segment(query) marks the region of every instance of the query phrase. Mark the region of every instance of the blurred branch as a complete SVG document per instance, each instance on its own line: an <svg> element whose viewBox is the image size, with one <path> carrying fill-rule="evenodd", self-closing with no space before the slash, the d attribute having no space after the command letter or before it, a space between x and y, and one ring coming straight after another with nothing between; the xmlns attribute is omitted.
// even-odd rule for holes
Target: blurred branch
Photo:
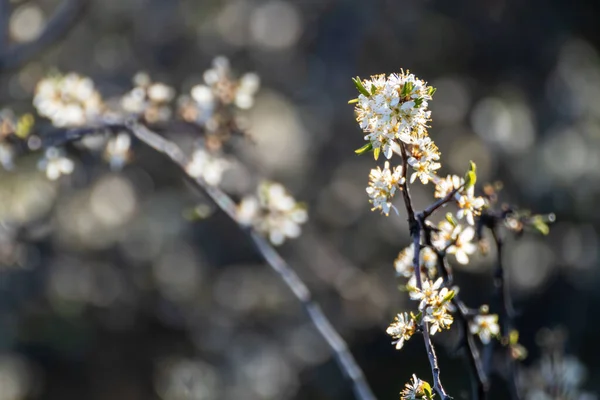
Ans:
<svg viewBox="0 0 600 400"><path fill-rule="evenodd" d="M89 0L65 0L60 4L55 12L50 18L45 27L36 39L25 43L9 47L7 42L8 38L8 21L10 14L10 0L0 0L0 23L2 23L0 42L0 70L5 70L18 68L25 64L59 40L73 27L89 3Z"/></svg>
<svg viewBox="0 0 600 400"><path fill-rule="evenodd" d="M239 224L237 216L237 208L234 202L228 195L218 188L207 184L203 179L190 176L186 171L188 160L185 154L177 145L138 123L134 121L123 124L110 124L97 128L71 129L53 132L42 139L43 146L54 146L82 138L83 136L108 130L112 131L127 130L139 140L155 150L169 157L172 162L181 168L185 175L190 179L214 201L220 209L226 213L240 228L248 233L258 251L271 268L278 274L302 304L309 317L314 325L333 351L336 360L340 368L352 382L356 398L360 400L376 400L365 378L363 372L350 352L346 343L341 337L324 314L319 305L313 300L312 295L308 288L294 271L264 238L253 229Z"/></svg>

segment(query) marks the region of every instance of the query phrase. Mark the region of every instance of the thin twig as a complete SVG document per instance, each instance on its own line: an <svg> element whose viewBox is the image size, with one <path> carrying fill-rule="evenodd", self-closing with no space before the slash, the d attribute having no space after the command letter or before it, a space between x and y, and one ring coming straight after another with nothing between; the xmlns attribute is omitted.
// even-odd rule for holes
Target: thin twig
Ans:
<svg viewBox="0 0 600 400"><path fill-rule="evenodd" d="M279 274L282 279L302 304L314 325L333 351L338 364L347 377L351 380L356 398L360 400L376 400L367 382L362 371L351 354L346 343L331 324L317 303L312 299L312 295L307 287L293 270L265 239L254 230L240 225L237 219L236 206L232 199L222 191L216 187L208 185L203 179L190 176L185 170L188 163L187 157L177 145L145 127L135 122L129 122L124 125L115 124L104 128L113 130L125 128L140 141L159 152L166 155L175 164L201 189L208 194L217 205L223 211L244 230L248 232L258 251L273 270ZM94 133L89 129L81 129L78 136L73 129L70 134L72 138L79 138L84 134ZM54 138L53 143L61 142Z"/></svg>
<svg viewBox="0 0 600 400"><path fill-rule="evenodd" d="M462 187L461 185L459 188L457 188L453 189L450 193L443 198L437 201L421 212L422 218L423 220L427 218L434 213L437 209L441 207L450 201L454 196Z"/></svg>
<svg viewBox="0 0 600 400"><path fill-rule="evenodd" d="M63 0L42 31L37 38L31 41L9 47L0 48L0 70L15 69L23 65L63 37L75 24L82 13L88 4L90 0ZM6 26L1 26L0 29L7 29Z"/></svg>

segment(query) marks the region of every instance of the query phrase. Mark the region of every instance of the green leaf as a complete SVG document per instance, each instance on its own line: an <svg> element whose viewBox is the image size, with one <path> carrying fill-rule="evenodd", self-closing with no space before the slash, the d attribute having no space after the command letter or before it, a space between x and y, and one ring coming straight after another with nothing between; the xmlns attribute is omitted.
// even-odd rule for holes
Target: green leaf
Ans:
<svg viewBox="0 0 600 400"><path fill-rule="evenodd" d="M372 84L371 87L371 94L374 95L376 91L376 88L374 84Z"/></svg>
<svg viewBox="0 0 600 400"><path fill-rule="evenodd" d="M414 100L415 106L416 108L421 106L423 102L424 99L422 98L418 98Z"/></svg>
<svg viewBox="0 0 600 400"><path fill-rule="evenodd" d="M412 91L414 88L414 84L413 86L412 82L406 82L403 87L402 89L401 96L404 97L408 96Z"/></svg>
<svg viewBox="0 0 600 400"><path fill-rule="evenodd" d="M465 175L465 190L469 189L473 186L474 186L477 180L476 169L476 164L472 161L470 161L470 169Z"/></svg>
<svg viewBox="0 0 600 400"><path fill-rule="evenodd" d="M550 229L547 223L545 222L543 217L539 215L537 215L532 218L531 222L533 228L543 235L547 235L548 234Z"/></svg>
<svg viewBox="0 0 600 400"><path fill-rule="evenodd" d="M357 78L352 78L352 80L355 86L360 93L367 97L370 97L371 94L366 90L361 81L359 77L355 77Z"/></svg>
<svg viewBox="0 0 600 400"><path fill-rule="evenodd" d="M373 147L371 141L360 148L356 150L355 151L356 154L361 155L369 151L373 150Z"/></svg>
<svg viewBox="0 0 600 400"><path fill-rule="evenodd" d="M358 98L354 98L356 99L352 99L348 101L348 104L354 104L358 103Z"/></svg>
<svg viewBox="0 0 600 400"><path fill-rule="evenodd" d="M427 89L427 93L429 96L433 96L433 95L437 90L437 88L432 87L434 86L429 86Z"/></svg>
<svg viewBox="0 0 600 400"><path fill-rule="evenodd" d="M380 154L381 148L379 147L374 149L374 159L377 160L378 160Z"/></svg>

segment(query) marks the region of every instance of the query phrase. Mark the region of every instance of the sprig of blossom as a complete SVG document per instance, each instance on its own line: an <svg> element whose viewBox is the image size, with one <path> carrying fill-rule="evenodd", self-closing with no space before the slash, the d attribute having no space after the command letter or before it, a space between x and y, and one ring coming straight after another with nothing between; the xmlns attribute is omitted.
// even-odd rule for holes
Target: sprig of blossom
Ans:
<svg viewBox="0 0 600 400"><path fill-rule="evenodd" d="M498 336L500 333L500 328L498 322L498 315L494 314L477 314L469 323L469 328L471 333L478 335L480 339L483 344L488 344L492 337Z"/></svg>
<svg viewBox="0 0 600 400"><path fill-rule="evenodd" d="M433 399L434 395L431 388L430 384L420 379L413 373L410 383L406 383L405 387L400 394L400 400L429 400Z"/></svg>
<svg viewBox="0 0 600 400"><path fill-rule="evenodd" d="M273 182L265 181L258 186L257 195L244 197L238 206L238 221L243 224L254 226L256 230L268 236L269 240L275 245L280 245L284 242L286 238L296 238L301 234L301 229L300 225L306 222L308 218L307 210L303 205L296 202L294 198L290 195L282 185Z"/></svg>
<svg viewBox="0 0 600 400"><path fill-rule="evenodd" d="M193 152L192 157L186 168L186 172L192 177L197 178L201 178L208 184L212 186L216 186L221 182L224 172L230 167L230 163L222 157L210 153L203 148L198 148Z"/></svg>
<svg viewBox="0 0 600 400"><path fill-rule="evenodd" d="M441 288L444 280L440 277L434 282L428 280L424 280L420 288L417 286L409 286L409 295L412 300L420 301L418 308L424 314L423 321L430 324L430 332L432 335L443 329L448 329L454 320L451 314L454 309L450 302L456 292L445 287Z"/></svg>
<svg viewBox="0 0 600 400"><path fill-rule="evenodd" d="M171 108L169 104L175 96L175 92L173 88L163 83L157 82L152 82L148 74L141 72L134 76L133 82L135 86L131 91L125 94L121 100L121 104L124 110L141 118L150 123L164 122L170 119L172 114Z"/></svg>
<svg viewBox="0 0 600 400"><path fill-rule="evenodd" d="M46 150L43 158L38 163L38 168L46 173L47 178L51 180L56 180L62 176L71 174L74 170L74 163L72 160L65 156L64 151L55 147L51 147Z"/></svg>
<svg viewBox="0 0 600 400"><path fill-rule="evenodd" d="M230 138L232 131L236 131L233 111L250 109L254 104L256 94L260 86L260 79L256 73L245 73L239 79L234 77L227 58L220 56L213 60L212 67L203 73L203 83L193 86L188 95L181 96L178 101L179 113L184 120L204 128L207 136L207 147L214 149L220 148L223 142Z"/></svg>
<svg viewBox="0 0 600 400"><path fill-rule="evenodd" d="M379 209L386 215L389 215L389 211L393 207L391 201L395 193L399 186L404 183L403 172L402 166L397 166L390 170L389 162L386 161L383 170L379 167L376 169L372 169L369 176L369 186L365 189L373 206L372 211Z"/></svg>
<svg viewBox="0 0 600 400"><path fill-rule="evenodd" d="M36 85L33 103L40 115L46 117L51 120L54 126L59 127L72 127L81 126L87 123L93 122L102 112L104 106L101 97L94 87L93 81L89 78L81 76L75 73L71 73L64 75L57 75L43 79Z"/></svg>
<svg viewBox="0 0 600 400"><path fill-rule="evenodd" d="M428 103L434 91L433 87L428 87L426 83L408 72L402 71L398 74L392 74L386 77L384 74L373 76L369 79L361 80L357 78L354 81L360 93L356 101L355 113L356 119L360 126L367 134L364 139L369 141L371 148L375 150L375 159L381 151L387 159L391 158L394 148L398 146L398 141L404 141L415 128L425 127L430 118L430 111L428 111Z"/></svg>
<svg viewBox="0 0 600 400"><path fill-rule="evenodd" d="M398 276L402 276L406 278L410 278L414 276L414 246L411 245L402 250L394 262L395 269ZM437 274L437 254L430 247L425 247L421 249L419 258L421 269L427 272L427 275L431 278L435 278Z"/></svg>
<svg viewBox="0 0 600 400"><path fill-rule="evenodd" d="M414 138L409 142L409 157L407 161L414 171L410 179L411 184L418 178L422 184L426 184L433 179L437 171L441 166L440 162L436 162L440 159L440 151L430 137L426 136L425 137L423 132L420 137Z"/></svg>
<svg viewBox="0 0 600 400"><path fill-rule="evenodd" d="M391 343L395 345L396 349L401 349L403 346L405 341L409 339L416 331L416 325L414 316L409 314L405 312L397 315L394 320L387 329L386 333L391 336L396 340Z"/></svg>

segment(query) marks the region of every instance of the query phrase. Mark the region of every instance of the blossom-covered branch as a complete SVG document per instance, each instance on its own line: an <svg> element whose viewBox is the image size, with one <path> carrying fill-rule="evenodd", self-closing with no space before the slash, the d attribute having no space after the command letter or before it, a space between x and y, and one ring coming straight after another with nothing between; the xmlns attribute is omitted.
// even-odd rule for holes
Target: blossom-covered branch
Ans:
<svg viewBox="0 0 600 400"><path fill-rule="evenodd" d="M364 132L367 144L355 151L359 156L372 151L376 161L382 153L387 160L382 167L370 170L367 192L372 207L388 217L391 209L400 214L392 200L398 191L402 191L412 244L400 252L394 264L398 276L407 279L406 287L412 300L418 301L417 312L400 312L386 331L393 337L396 348L400 349L417 332L422 332L433 379L433 391L422 390L417 394L415 387L430 387L416 376L401 394L402 399L431 399L436 392L442 399L450 398L443 388L440 378L440 369L431 336L451 327L455 316L460 321L462 346L464 346L471 371L475 399L485 399L489 389L488 373L484 369L478 348L474 339L475 334L485 346L494 338L501 337L497 314L489 314L485 305L472 312L457 296L458 290L453 281L447 256L452 254L459 264L467 264L479 247L473 242L481 236L475 230L487 216L485 212L490 205L487 196L477 196L474 191L477 178L477 167L472 161L464 176L450 175L444 178L437 175L441 166L439 149L428 134L428 122L432 119L428 104L436 90L413 75L403 71L398 74L372 76L368 79L352 79L360 95L348 103L355 104L356 121ZM434 197L438 199L422 211L415 211L408 185L418 181L425 185L432 182L435 186ZM459 209L454 213L448 213L435 227L426 220L451 202ZM502 315L504 324L512 324L506 296L503 292L504 311ZM402 158L396 167L390 161L396 153ZM503 291L507 290L500 274L501 284ZM495 232L496 244L502 246Z"/></svg>

